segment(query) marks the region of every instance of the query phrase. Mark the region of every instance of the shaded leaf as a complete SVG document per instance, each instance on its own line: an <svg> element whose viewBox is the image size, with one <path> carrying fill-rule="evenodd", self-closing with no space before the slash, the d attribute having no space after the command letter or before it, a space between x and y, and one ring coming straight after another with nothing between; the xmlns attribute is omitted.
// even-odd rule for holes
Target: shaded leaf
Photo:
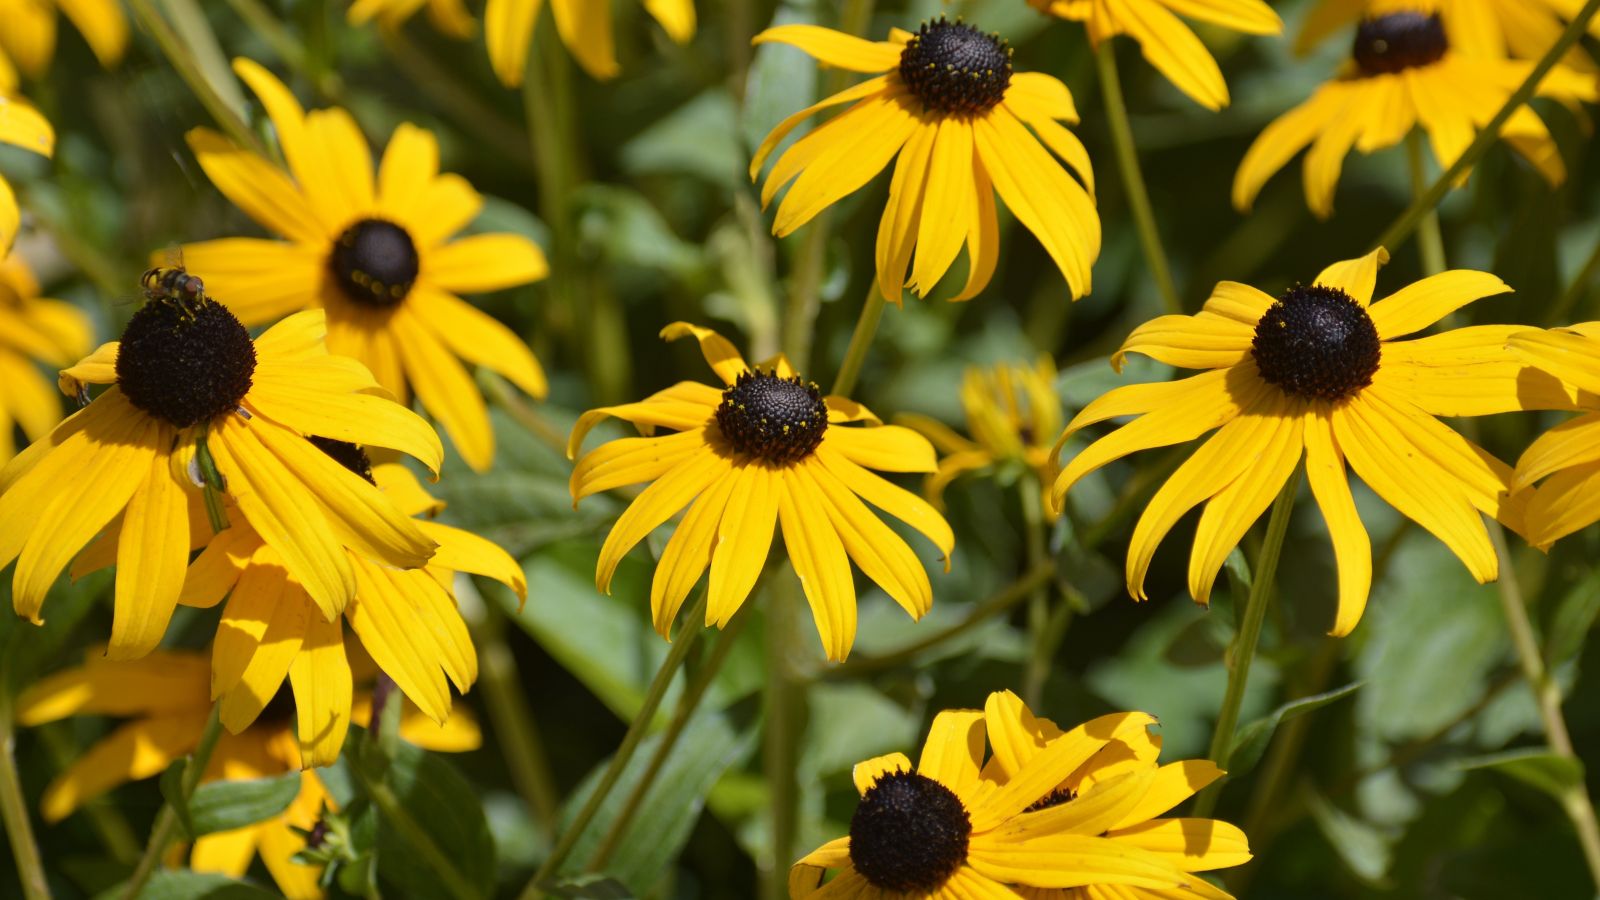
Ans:
<svg viewBox="0 0 1600 900"><path fill-rule="evenodd" d="M1274 732L1280 724L1321 708L1352 694L1363 686L1363 682L1356 682L1332 690L1291 701L1280 706L1267 715L1249 723L1238 732L1225 769L1235 777L1254 767L1267 747Z"/></svg>
<svg viewBox="0 0 1600 900"><path fill-rule="evenodd" d="M240 828L282 813L298 795L301 785L301 775L297 770L273 777L241 781L220 781L203 784L196 789L188 804L189 819L188 830L193 837Z"/></svg>
<svg viewBox="0 0 1600 900"><path fill-rule="evenodd" d="M1560 756L1543 749L1526 749L1509 751L1462 760L1457 765L1464 770L1490 769L1505 774L1558 800L1571 788L1583 783L1584 769L1582 762L1575 758Z"/></svg>

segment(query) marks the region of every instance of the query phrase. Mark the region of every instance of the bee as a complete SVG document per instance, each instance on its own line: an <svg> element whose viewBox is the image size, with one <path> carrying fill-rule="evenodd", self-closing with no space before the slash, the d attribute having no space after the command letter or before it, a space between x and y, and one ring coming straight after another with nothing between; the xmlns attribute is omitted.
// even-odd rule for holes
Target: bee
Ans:
<svg viewBox="0 0 1600 900"><path fill-rule="evenodd" d="M199 277L189 274L183 265L181 251L173 248L168 251L167 265L149 268L141 277L140 284L147 302L171 304L191 318L196 307L205 297L204 283Z"/></svg>

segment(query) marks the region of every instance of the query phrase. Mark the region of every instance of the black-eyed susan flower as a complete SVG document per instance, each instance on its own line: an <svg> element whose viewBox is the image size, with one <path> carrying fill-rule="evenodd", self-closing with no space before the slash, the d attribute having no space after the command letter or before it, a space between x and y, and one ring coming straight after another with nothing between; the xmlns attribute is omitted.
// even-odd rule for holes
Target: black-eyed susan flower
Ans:
<svg viewBox="0 0 1600 900"><path fill-rule="evenodd" d="M0 261L0 383L6 386L0 393L0 464L10 459L16 451L15 432L18 427L31 442L48 434L62 418L61 399L52 381L38 368L41 364L60 369L87 355L92 348L90 323L85 313L69 303L41 297L37 279L22 258L12 254Z"/></svg>
<svg viewBox="0 0 1600 900"><path fill-rule="evenodd" d="M1265 182L1303 148L1311 147L1304 160L1305 192L1309 208L1320 218L1329 217L1344 156L1353 148L1365 154L1396 145L1418 127L1425 132L1440 168L1450 168L1473 140L1477 129L1489 121L1530 73L1532 62L1469 56L1453 48L1441 16L1404 10L1363 19L1357 28L1350 60L1336 77L1320 86L1309 99L1268 125L1247 150L1234 179L1233 202L1241 211L1249 208ZM1531 107L1521 107L1506 122L1499 136L1554 186L1565 179L1565 166L1544 124ZM1566 100L1595 100L1598 92L1595 78L1556 67L1540 82L1539 94Z"/></svg>
<svg viewBox="0 0 1600 900"><path fill-rule="evenodd" d="M179 602L209 608L227 598L212 649L211 695L220 702L221 723L234 734L253 724L288 678L297 710L300 753L303 767L330 765L338 756L352 719L353 679L340 620L326 620L312 598L288 575L281 556L244 522L213 539L189 568ZM503 580L525 599L526 585L521 568L508 554L482 537L430 521L417 521L415 526L439 546L426 567L402 571L349 552L357 592L343 611L355 641L425 715L442 725L451 711L450 684L464 694L477 678L477 656L454 597L453 578L461 570ZM409 516L439 508L399 462L373 466L363 450L353 444L314 439L319 449L382 490Z"/></svg>
<svg viewBox="0 0 1600 900"><path fill-rule="evenodd" d="M289 174L210 129L194 128L186 138L216 188L260 224L288 241L228 237L184 246L186 263L245 324L265 323L304 307L326 309L329 350L364 362L381 385L405 403L412 391L447 433L466 462L480 472L491 465L495 446L485 403L462 360L494 371L537 398L546 392L545 374L529 349L509 328L460 298L457 293L497 290L536 281L547 273L546 259L536 244L520 235L493 233L450 239L477 215L483 200L462 177L438 172L438 144L431 133L406 123L397 128L374 175L371 150L354 120L341 108L305 112L284 85L257 63L240 58L233 67L265 105L289 167Z"/></svg>
<svg viewBox="0 0 1600 900"><path fill-rule="evenodd" d="M1398 12L1438 13L1443 21L1450 46L1467 55L1483 57L1510 57L1538 59L1554 44L1567 21L1579 11L1583 3L1572 0L1320 0L1307 12L1296 40L1296 50L1303 53L1363 17ZM1593 71L1594 62L1577 46L1564 60L1565 64ZM1589 31L1600 37L1600 23L1591 22Z"/></svg>
<svg viewBox="0 0 1600 900"><path fill-rule="evenodd" d="M91 50L102 65L110 66L120 61L128 42L128 25L118 0L0 0L0 57L9 58L3 65L9 70L11 61L28 76L36 78L44 74L53 57L57 36L57 11L63 13L83 35Z"/></svg>
<svg viewBox="0 0 1600 900"><path fill-rule="evenodd" d="M903 521L932 541L948 564L954 540L950 527L929 503L869 471L930 472L937 468L932 445L911 429L882 423L866 408L844 397L826 396L795 373L784 356L751 368L729 341L708 329L680 322L662 329L663 339L696 338L709 365L723 381L722 388L684 381L639 402L588 411L576 423L567 450L576 458L587 432L611 416L636 424L648 436L610 441L578 459L570 480L574 503L596 492L652 481L619 518L600 550L596 586L608 593L614 570L629 550L657 527L688 506L656 567L650 595L655 628L665 636L686 595L710 567L707 624L725 625L739 609L765 567L776 525L781 525L788 558L799 575L828 658L841 661L853 645L857 616L851 560L916 619L932 605L931 583L917 554L861 500ZM655 436L654 428L671 428L674 434Z"/></svg>
<svg viewBox="0 0 1600 900"><path fill-rule="evenodd" d="M1184 94L1208 109L1219 110L1229 103L1229 91L1219 67L1201 40L1184 23L1178 14L1233 31L1255 35L1281 34L1283 25L1276 13L1263 0L1214 0L1200 4L1179 0L1027 0L1040 11L1064 19L1084 22L1096 52L1103 52L1101 45L1116 35L1126 35L1137 42L1145 59Z"/></svg>
<svg viewBox="0 0 1600 900"><path fill-rule="evenodd" d="M122 336L61 374L62 388L83 396L92 383L111 386L0 470L0 568L17 561L12 599L17 613L38 623L46 593L62 568L104 529L103 548L117 563L114 618L109 653L118 659L139 656L157 645L181 593L191 548L205 544L220 515L218 494L225 494L246 524L275 548L289 574L310 594L326 619L336 618L356 592L357 580L346 547L398 568L420 567L432 556L436 544L375 488L327 457L305 438L314 435L401 450L437 469L443 450L428 423L387 397L360 363L326 353L322 311L307 311L287 318L255 340L225 307L209 298L197 280L179 270L154 270L145 281L160 288L132 318Z"/></svg>
<svg viewBox="0 0 1600 900"><path fill-rule="evenodd" d="M603 80L614 77L621 71L615 55L611 3L591 0L549 0L557 31L563 44L592 77ZM491 65L502 82L509 87L520 85L523 79L531 44L544 0L487 0L484 13L486 42ZM686 44L695 34L696 16L693 0L643 0L642 5L675 43Z"/></svg>
<svg viewBox="0 0 1600 900"><path fill-rule="evenodd" d="M990 367L969 367L964 374L960 395L970 440L936 419L916 413L897 416L895 420L924 434L943 454L937 471L927 478L926 492L936 505L942 505L942 492L951 481L967 472L995 467L1009 462L1020 463L1044 482L1049 471L1052 445L1062 426L1061 406L1055 391L1056 369L1050 357L1041 355L1032 366L1002 364Z"/></svg>
<svg viewBox="0 0 1600 900"><path fill-rule="evenodd" d="M347 12L347 20L354 25L364 25L374 20L382 27L392 29L399 28L425 4L427 17L435 29L444 34L460 39L470 38L476 30L476 21L461 0L353 0Z"/></svg>
<svg viewBox="0 0 1600 900"><path fill-rule="evenodd" d="M767 135L751 162L750 175L756 180L769 156L796 127L821 110L850 102L850 108L812 130L777 157L760 191L764 207L787 185L772 231L783 238L894 163L894 171L877 236L875 264L882 296L898 304L907 285L920 297L933 290L965 246L969 266L965 285L953 300L967 300L982 291L996 270L999 248L994 192L1043 245L1062 273L1074 299L1091 291L1091 267L1101 248L1100 224L1092 195L1093 174L1086 148L1062 123L1075 124L1078 118L1069 90L1047 74L1013 71L1011 47L1000 37L942 17L911 33L894 28L887 41L874 42L813 25L784 25L761 32L755 43L789 43L829 66L877 75L786 118Z"/></svg>
<svg viewBox="0 0 1600 900"><path fill-rule="evenodd" d="M55 140L53 128L45 117L17 93L16 73L8 68L4 56L0 53L0 142L18 147L48 157L53 155ZM20 227L20 212L14 190L4 175L0 173L0 254L9 251Z"/></svg>
<svg viewBox="0 0 1600 900"><path fill-rule="evenodd" d="M1106 715L1064 732L1047 719L1036 718L1013 693L991 693L983 710L948 710L936 716L916 767L898 752L856 764L852 775L861 799L851 819L849 835L826 843L790 868L790 898L842 898L910 900L963 900L970 897L1211 899L1229 897L1192 873L1239 865L1252 858L1243 832L1220 820L1161 817L1222 774L1212 763L1197 760L1158 766L1160 740L1149 733L1155 718L1135 712ZM823 884L827 870L839 872Z"/></svg>
<svg viewBox="0 0 1600 900"><path fill-rule="evenodd" d="M211 665L203 653L159 650L140 660L114 662L91 650L83 666L55 673L24 691L17 701L18 723L30 727L79 715L102 715L129 719L79 756L44 790L40 813L46 822L59 822L87 802L125 783L158 776L173 762L196 750L212 707L208 689ZM321 898L320 869L292 861L306 844L298 829L311 831L324 809L339 808L315 769L302 770L300 792L284 812L244 828L207 835L195 841L189 863L194 870L242 877L258 854L281 891L289 898ZM250 728L238 734L221 734L202 781L246 780L277 776L303 768L295 738L293 702L285 694ZM475 721L461 711L439 726L408 705L402 712L400 731L405 740L434 751L461 752L476 749L482 740ZM372 706L365 695L356 701L356 721L366 725Z"/></svg>
<svg viewBox="0 0 1600 900"><path fill-rule="evenodd" d="M1517 462L1513 483L1514 490L1523 491L1542 481L1526 503L1524 536L1534 545L1544 550L1559 539L1600 520L1600 323L1591 322L1545 331L1525 330L1511 335L1507 345L1516 357L1577 391L1577 407L1584 413L1543 433L1527 447Z"/></svg>
<svg viewBox="0 0 1600 900"><path fill-rule="evenodd" d="M1310 285L1296 285L1275 298L1243 283L1221 282L1196 316L1162 316L1135 329L1111 360L1117 368L1126 353L1139 353L1173 366L1205 370L1182 380L1120 387L1091 402L1069 423L1056 449L1086 426L1119 417L1138 417L1077 452L1054 480L1050 500L1059 512L1068 490L1084 475L1136 451L1191 442L1216 429L1155 494L1134 529L1127 561L1127 585L1134 598L1145 599L1144 577L1159 543L1186 512L1203 503L1188 570L1189 592L1203 604L1224 561L1304 457L1310 488L1330 531L1338 567L1338 610L1332 633L1343 636L1356 626L1365 607L1371 579L1370 542L1352 499L1346 462L1377 495L1444 542L1480 583L1496 579L1499 565L1480 513L1520 527L1519 505L1508 500L1512 469L1435 418L1485 415L1529 408L1573 408L1572 393L1553 378L1533 372L1504 348L1508 338L1526 326L1480 325L1402 341L1479 298L1510 291L1500 279L1483 271L1453 270L1420 280L1373 304L1376 273L1388 256L1381 248L1364 257L1330 265Z"/></svg>

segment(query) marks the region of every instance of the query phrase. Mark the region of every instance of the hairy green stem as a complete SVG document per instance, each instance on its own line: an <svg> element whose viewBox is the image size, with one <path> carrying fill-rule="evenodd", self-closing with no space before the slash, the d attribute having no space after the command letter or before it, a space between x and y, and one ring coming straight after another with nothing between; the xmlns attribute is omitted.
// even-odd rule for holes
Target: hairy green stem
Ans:
<svg viewBox="0 0 1600 900"><path fill-rule="evenodd" d="M190 47L177 33L165 18L155 10L150 0L128 0L137 20L151 34L164 54L182 79L213 118L236 144L260 156L268 157L263 145L241 116L237 108L225 99L207 76Z"/></svg>
<svg viewBox="0 0 1600 900"><path fill-rule="evenodd" d="M1535 64L1525 79L1490 120L1481 128L1472 142L1454 162L1381 234L1376 244L1392 251L1419 226L1427 213L1437 207L1452 185L1478 161L1497 138L1510 117L1530 100L1544 77L1582 36L1600 8L1600 0L1587 0L1584 6L1569 22L1559 37Z"/></svg>
<svg viewBox="0 0 1600 900"><path fill-rule="evenodd" d="M135 900L160 864L170 843L177 835L179 824L177 813L170 803L164 803L153 825L146 848L128 881L123 885L122 900ZM220 703L213 705L197 745L185 766L180 782L181 796L186 804L204 775L221 734Z"/></svg>
<svg viewBox="0 0 1600 900"><path fill-rule="evenodd" d="M1116 65L1113 42L1106 42L1095 53L1107 120L1131 214L1137 229L1143 253L1163 302L1164 310L1169 314L1181 314L1183 310L1165 253L1140 165Z"/></svg>
<svg viewBox="0 0 1600 900"><path fill-rule="evenodd" d="M640 707L633 717L622 741L593 791L557 842L551 853L522 891L520 897L531 900L543 894L542 882L559 872L636 752L672 682L702 633L709 592L702 591L697 601L682 617L680 631L648 688Z"/></svg>
<svg viewBox="0 0 1600 900"><path fill-rule="evenodd" d="M588 864L589 872L602 872L628 832L628 828L698 707L705 694L724 664L749 616L736 614L719 635L708 659L693 675L679 701L675 712L646 768L624 802Z"/></svg>
<svg viewBox="0 0 1600 900"><path fill-rule="evenodd" d="M1056 647L1051 640L1050 582L1046 578L1030 591L1027 617L1030 651L1023 678L1023 700L1031 708L1040 708L1042 692ZM1024 522L1026 560L1030 571L1039 568L1047 557L1047 544L1042 505L1042 488L1036 479L1030 476L1017 480Z"/></svg>
<svg viewBox="0 0 1600 900"><path fill-rule="evenodd" d="M1498 522L1489 522L1489 534L1499 560L1499 597L1524 678L1534 694L1550 751L1556 755L1578 763L1581 772L1581 761L1576 753L1563 714L1561 689L1547 667L1532 625L1503 529ZM1595 888L1600 890L1600 825L1582 777L1562 790L1559 801L1573 825Z"/></svg>
<svg viewBox="0 0 1600 900"><path fill-rule="evenodd" d="M559 796L528 700L523 690L516 660L505 640L505 615L495 603L485 602L482 616L473 629L474 642L479 648L480 672L479 683L489 716L515 789L532 810L537 822L549 833L555 830L559 806Z"/></svg>
<svg viewBox="0 0 1600 900"><path fill-rule="evenodd" d="M0 677L0 817L3 821L21 885L22 895L27 900L49 900L51 895L15 760L15 735L13 705L8 679Z"/></svg>
<svg viewBox="0 0 1600 900"><path fill-rule="evenodd" d="M783 347L792 364L801 371L808 370L816 319L820 311L820 289L826 273L826 258L833 225L833 210L827 209L818 214L809 225L795 258L783 328ZM845 0L838 19L838 31L862 38L870 22L875 0ZM828 97L846 88L853 73L836 67L824 74L821 93Z"/></svg>
<svg viewBox="0 0 1600 900"><path fill-rule="evenodd" d="M870 288L850 341L844 358L830 393L839 396L849 396L854 389L867 354L878 328L886 303L874 280Z"/></svg>
<svg viewBox="0 0 1600 900"><path fill-rule="evenodd" d="M859 656L838 665L821 670L816 677L832 680L844 679L901 665L908 662L924 651L950 639L966 633L989 619L1010 609L1029 597L1056 574L1057 566L1053 560L1045 560L994 595L984 600L962 621L930 634L903 648L875 657Z"/></svg>
<svg viewBox="0 0 1600 900"><path fill-rule="evenodd" d="M1253 574L1240 631L1230 649L1228 679L1224 699L1215 725L1208 757L1221 768L1227 768L1234 744L1240 712L1266 612L1273 596L1276 571L1297 495L1303 476L1303 467L1297 466L1280 491L1272 506L1265 538ZM1223 782L1215 782L1197 795L1192 816L1199 818L1209 817L1217 803Z"/></svg>
<svg viewBox="0 0 1600 900"><path fill-rule="evenodd" d="M1436 208L1430 207L1423 213L1418 226L1418 242L1424 275L1432 275L1444 272L1446 265L1446 258L1439 216ZM1406 141L1408 165L1414 200L1420 199L1426 190L1426 173L1423 149L1423 138L1421 129L1413 129Z"/></svg>
<svg viewBox="0 0 1600 900"><path fill-rule="evenodd" d="M763 770L768 788L771 855L762 868L762 896L768 900L787 899L787 870L796 853L799 802L798 765L807 712L805 686L793 658L794 637L803 631L799 624L799 608L802 602L799 580L785 572L773 580L768 594L768 615L765 631L766 679L763 740Z"/></svg>

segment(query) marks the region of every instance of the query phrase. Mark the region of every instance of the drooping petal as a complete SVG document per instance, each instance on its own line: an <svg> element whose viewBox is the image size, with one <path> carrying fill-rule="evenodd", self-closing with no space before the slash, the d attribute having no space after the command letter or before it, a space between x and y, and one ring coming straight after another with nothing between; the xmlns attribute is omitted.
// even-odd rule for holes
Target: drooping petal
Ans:
<svg viewBox="0 0 1600 900"><path fill-rule="evenodd" d="M659 337L669 342L689 335L696 339L707 363L729 387L734 384L739 374L751 369L734 346L719 334L711 329L680 321L672 323L662 329Z"/></svg>
<svg viewBox="0 0 1600 900"><path fill-rule="evenodd" d="M1359 621L1367 601L1372 579L1372 565L1370 540L1356 508L1351 491L1343 453L1335 437L1331 416L1327 411L1314 408L1307 411L1305 418L1306 472L1310 488L1325 522L1333 545L1338 573L1338 603L1336 617L1331 633L1337 636L1347 635Z"/></svg>
<svg viewBox="0 0 1600 900"><path fill-rule="evenodd" d="M1278 118L1264 128L1246 152L1235 175L1232 190L1232 201L1235 208L1243 212L1249 212L1263 185L1298 153L1313 142L1344 109L1345 95L1341 89L1326 85L1317 90L1308 100Z"/></svg>
<svg viewBox="0 0 1600 900"><path fill-rule="evenodd" d="M925 569L909 546L874 514L841 482L820 464L807 462L795 466L786 473L791 479L808 481L807 490L817 499L850 557L859 568L915 619L920 619L932 606L932 589Z"/></svg>
<svg viewBox="0 0 1600 900"><path fill-rule="evenodd" d="M1199 369L1223 368L1239 364L1249 355L1254 333L1253 328L1226 317L1202 314L1198 315L1163 315L1138 326L1111 357L1111 366L1120 372L1127 353L1134 352L1177 367Z"/></svg>
<svg viewBox="0 0 1600 900"><path fill-rule="evenodd" d="M1511 288L1500 279L1490 273L1468 270L1452 270L1422 279L1373 304L1368 311L1381 339L1392 340L1428 327L1455 310L1484 297L1510 292Z"/></svg>
<svg viewBox="0 0 1600 900"><path fill-rule="evenodd" d="M450 293L418 287L407 300L409 308L424 325L431 330L450 351L465 360L501 375L534 398L543 400L549 387L543 368L525 343L509 328L496 319Z"/></svg>
<svg viewBox="0 0 1600 900"><path fill-rule="evenodd" d="M142 719L124 724L86 750L47 787L40 802L40 814L46 822L57 822L69 815L82 804L124 783L148 778L163 772L170 763L190 750L197 744L205 723L204 717L193 712Z"/></svg>
<svg viewBox="0 0 1600 900"><path fill-rule="evenodd" d="M1335 262L1324 268L1314 280L1312 284L1340 289L1365 308L1371 305L1378 269L1388 263L1390 256L1385 248L1380 247L1356 259Z"/></svg>
<svg viewBox="0 0 1600 900"><path fill-rule="evenodd" d="M652 580L651 593L652 620L657 633L669 638L672 623L688 594L709 566L716 547L720 523L736 480L731 471L714 481L692 503L669 540L656 567Z"/></svg>
<svg viewBox="0 0 1600 900"><path fill-rule="evenodd" d="M1268 442L1250 452L1252 462L1248 474L1237 478L1207 503L1196 529L1188 574L1189 589L1194 600L1203 605L1208 604L1211 588L1227 556L1240 542L1250 527L1265 511L1299 462L1304 444L1302 418L1290 411Z"/></svg>
<svg viewBox="0 0 1600 900"><path fill-rule="evenodd" d="M893 472L931 472L937 470L937 460L931 444L918 433L902 426L883 425L862 427L831 427L825 432L822 445L848 460L870 469Z"/></svg>
<svg viewBox="0 0 1600 900"><path fill-rule="evenodd" d="M924 190L910 287L920 296L924 296L935 287L964 245L975 199L973 168L974 155L972 130L965 120L951 117L940 121L928 167L926 186Z"/></svg>
<svg viewBox="0 0 1600 900"><path fill-rule="evenodd" d="M200 714L210 702L206 687L210 661L203 655L157 650L139 659L110 663L97 647L86 651L84 665L55 672L29 685L16 699L15 714L18 725L33 726L85 714L131 717L139 715Z"/></svg>
<svg viewBox="0 0 1600 900"><path fill-rule="evenodd" d="M731 461L705 446L688 455L678 464L643 491L623 513L612 528L600 550L596 573L596 587L608 594L613 573L629 550L653 530L686 506L715 480L726 475L731 469Z"/></svg>
<svg viewBox="0 0 1600 900"><path fill-rule="evenodd" d="M704 452L708 445L704 430L696 429L658 437L622 438L603 444L578 460L569 479L569 488L575 504L590 495L615 488L657 480L683 463L694 454Z"/></svg>
<svg viewBox="0 0 1600 900"><path fill-rule="evenodd" d="M1385 342L1382 349L1382 363L1373 376L1373 385L1402 396L1430 415L1449 417L1488 415L1521 410L1580 409L1578 390L1533 364L1510 345L1514 336L1529 333L1524 325L1487 325L1456 328L1419 339Z"/></svg>
<svg viewBox="0 0 1600 900"><path fill-rule="evenodd" d="M724 509L716 527L717 533L711 554L709 590L706 624L724 628L754 587L767 562L776 525L779 499L785 484L779 470L756 459L734 466L731 474L722 480L731 482Z"/></svg>
<svg viewBox="0 0 1600 900"><path fill-rule="evenodd" d="M891 483L824 445L818 448L815 458L837 479L852 492L879 509L901 520L929 539L941 551L947 572L950 568L950 557L954 544L953 530L938 510L922 498Z"/></svg>
<svg viewBox="0 0 1600 900"><path fill-rule="evenodd" d="M239 147L217 132L202 127L190 130L185 136L198 161L210 180L227 199L264 227L301 244L318 245L329 239L325 227L297 186L278 168L251 152Z"/></svg>
<svg viewBox="0 0 1600 900"><path fill-rule="evenodd" d="M487 0L484 11L484 31L491 65L502 84L508 87L517 87L522 83L535 27L542 7L542 0Z"/></svg>
<svg viewBox="0 0 1600 900"><path fill-rule="evenodd" d="M1198 37L1164 5L1133 0L1099 0L1109 10L1125 33L1137 40L1144 58L1185 94L1207 109L1217 111L1229 103L1228 89L1219 67Z"/></svg>
<svg viewBox="0 0 1600 900"><path fill-rule="evenodd" d="M112 632L106 655L115 660L141 657L160 643L183 589L190 550L189 502L184 489L171 475L168 456L159 452L152 457L146 476L131 498L125 510L118 549Z"/></svg>
<svg viewBox="0 0 1600 900"><path fill-rule="evenodd" d="M441 343L438 337L413 313L403 311L395 316L393 325L407 378L425 409L441 424L464 461L477 472L487 471L493 461L495 442L485 402L471 376L461 364Z"/></svg>
<svg viewBox="0 0 1600 900"><path fill-rule="evenodd" d="M869 73L885 72L898 66L902 50L892 43L868 41L839 31L815 25L789 24L766 29L752 38L752 44L781 43L796 47L825 65L856 72Z"/></svg>
<svg viewBox="0 0 1600 900"><path fill-rule="evenodd" d="M914 129L899 154L891 180L887 202L881 215L875 246L875 262L879 289L885 299L900 304L907 270L914 252L922 210L927 174L938 129L926 123ZM974 166L982 166L975 157ZM992 209L992 187L989 202Z"/></svg>
<svg viewBox="0 0 1600 900"><path fill-rule="evenodd" d="M1252 858L1244 831L1228 823L1212 819L1176 818L1151 821L1112 832L1108 836L1120 843L1141 848L1161 855L1183 871L1196 872L1242 865Z"/></svg>
<svg viewBox="0 0 1600 900"><path fill-rule="evenodd" d="M784 487L780 494L779 517L789 558L799 578L820 635L825 654L830 661L843 661L853 644L857 621L856 596L849 559L844 545L824 511L824 500L817 495L810 479L799 477L794 469L782 471Z"/></svg>

